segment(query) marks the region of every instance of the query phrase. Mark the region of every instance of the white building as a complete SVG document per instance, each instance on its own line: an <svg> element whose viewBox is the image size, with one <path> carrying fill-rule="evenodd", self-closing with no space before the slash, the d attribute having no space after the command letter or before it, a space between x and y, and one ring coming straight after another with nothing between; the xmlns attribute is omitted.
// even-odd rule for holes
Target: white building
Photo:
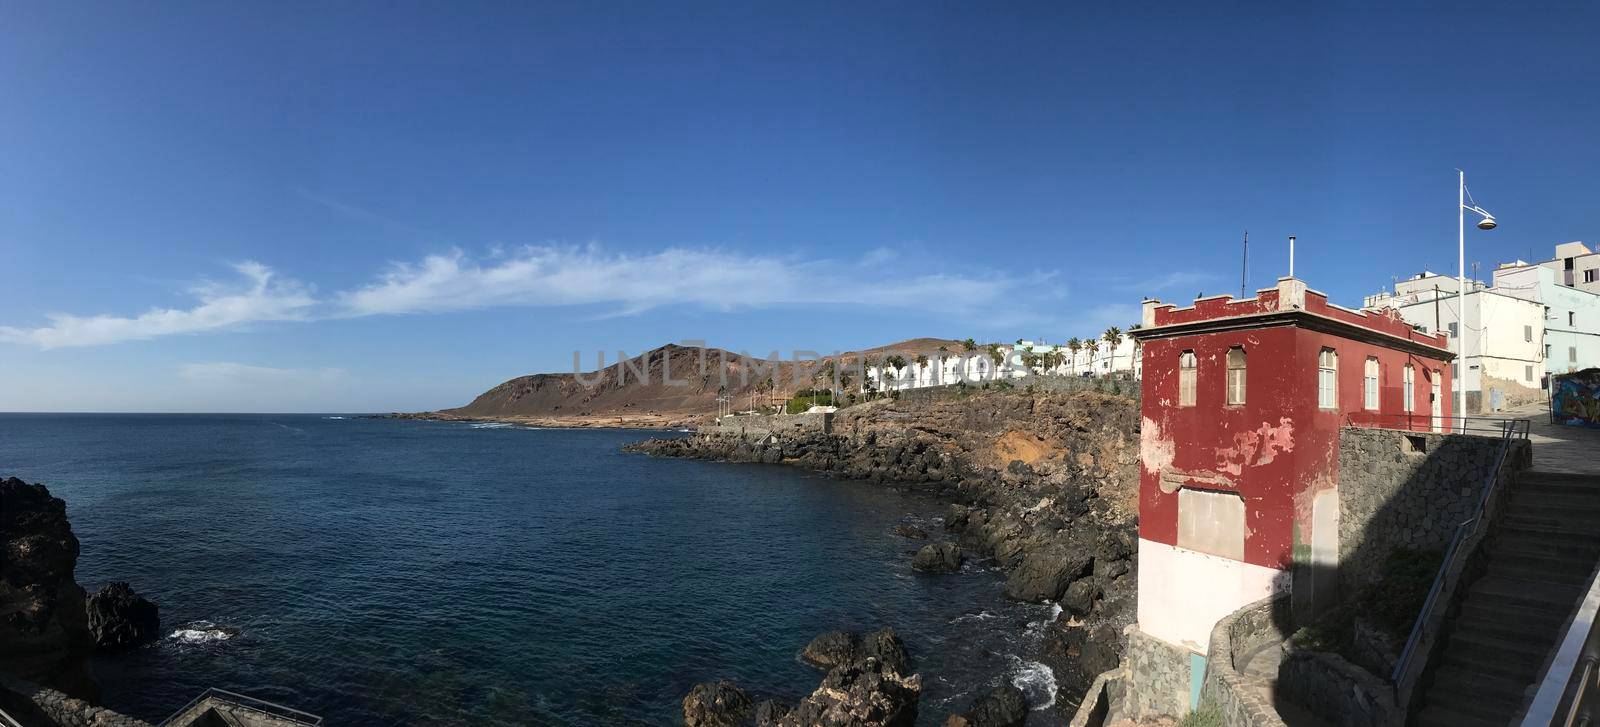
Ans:
<svg viewBox="0 0 1600 727"><path fill-rule="evenodd" d="M996 381L1024 378L1031 375L1064 376L1103 376L1115 373L1139 378L1142 371L1140 350L1131 336L1124 335L1113 352L1110 342L1099 340L1083 346L1075 354L1065 345L1023 340L1014 345L983 346L974 351L925 357L924 361L907 360L904 367L887 370L881 366L867 367L864 380L877 391L900 390L961 383L978 384ZM1059 362L1051 366L1052 354L1059 355Z"/></svg>
<svg viewBox="0 0 1600 727"><path fill-rule="evenodd" d="M1493 285L1469 280L1463 303L1464 315L1458 314L1456 278L1427 272L1396 283L1393 290L1365 297L1364 308L1395 307L1407 321L1427 331L1446 330L1463 358L1452 365L1456 383L1465 394L1467 412L1490 412L1545 398L1546 376L1600 365L1600 280L1600 254L1590 252L1581 242L1557 245L1555 259L1539 263L1515 262L1499 266L1493 273Z"/></svg>

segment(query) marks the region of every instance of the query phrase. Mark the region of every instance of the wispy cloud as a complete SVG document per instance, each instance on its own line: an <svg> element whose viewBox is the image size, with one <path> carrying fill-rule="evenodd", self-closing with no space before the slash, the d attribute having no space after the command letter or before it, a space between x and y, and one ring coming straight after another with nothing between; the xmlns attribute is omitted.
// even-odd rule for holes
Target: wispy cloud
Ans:
<svg viewBox="0 0 1600 727"><path fill-rule="evenodd" d="M531 246L501 253L487 261L474 260L459 251L428 257L417 263L396 263L373 284L341 294L338 301L343 316L449 311L504 306L611 305L622 315L670 305L693 305L724 310L799 304L858 304L900 308L973 309L1005 299L1022 286L1036 286L1050 278L1048 274L1017 276L993 273L966 275L906 275L883 263L860 265L849 262L761 257L719 251L674 248L643 255L609 254L595 248ZM1041 297L1060 297L1062 288L1032 288Z"/></svg>
<svg viewBox="0 0 1600 727"><path fill-rule="evenodd" d="M0 326L0 341L32 345L42 349L101 345L173 335L190 334L235 329L257 322L299 320L307 318L316 302L310 288L294 281L278 278L269 267L255 262L244 262L233 267L244 279L244 285L202 284L190 290L199 301L193 308L154 308L138 316L49 314L49 325L31 328Z"/></svg>
<svg viewBox="0 0 1600 727"><path fill-rule="evenodd" d="M749 255L710 249L671 248L647 254L608 253L597 247L526 246L496 249L480 260L458 251L392 264L369 284L320 298L306 285L280 277L263 264L248 262L234 266L245 281L236 285L205 284L192 289L199 302L192 308L157 308L136 316L51 314L47 325L29 328L0 326L0 342L27 344L42 349L109 344L175 335L232 330L261 322L448 312L499 307L596 306L609 316L629 315L667 306L692 306L722 311L797 305L852 305L925 312L952 319L1034 320L1039 303L1063 298L1067 289L1048 272L1022 275L982 271L957 274L922 274L905 271L900 263L881 253L868 254L866 261ZM1015 305L1019 291L1026 291L1029 307Z"/></svg>

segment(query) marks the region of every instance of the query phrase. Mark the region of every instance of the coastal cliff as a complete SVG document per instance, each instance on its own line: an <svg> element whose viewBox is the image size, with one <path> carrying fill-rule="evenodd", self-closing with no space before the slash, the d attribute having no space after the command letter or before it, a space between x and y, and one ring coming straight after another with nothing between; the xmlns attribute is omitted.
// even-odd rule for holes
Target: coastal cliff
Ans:
<svg viewBox="0 0 1600 727"><path fill-rule="evenodd" d="M0 566L0 669L17 677L44 683L58 683L69 677L95 643L88 626L85 590L73 579L80 546L67 519L65 502L52 496L44 486L9 478L0 480Z"/></svg>
<svg viewBox="0 0 1600 727"><path fill-rule="evenodd" d="M707 422L718 408L717 398L724 397L736 406L785 400L799 388L828 384L837 365L841 376L859 386L861 362L880 359L892 353L908 357L937 354L941 349L959 350L958 341L920 337L866 350L830 354L823 360L767 360L759 357L780 352L762 352L756 356L713 348L669 344L632 357L588 358L597 367L585 373L543 373L519 376L496 385L463 406L430 412L391 415L400 418L507 421L538 426L675 428Z"/></svg>
<svg viewBox="0 0 1600 727"><path fill-rule="evenodd" d="M0 479L0 708L29 725L147 727L145 723L93 705L99 691L85 668L85 658L96 649L111 651L135 647L159 638L159 608L138 595L125 583L113 583L90 597L74 578L80 545L67 518L65 501L53 496L45 486L11 478Z"/></svg>
<svg viewBox="0 0 1600 727"><path fill-rule="evenodd" d="M1018 601L1059 603L1063 613L1048 627L1043 660L1053 668L1060 692L1075 702L1099 672L1116 666L1123 650L1122 629L1134 620L1137 516L1138 406L1131 398L1087 392L1070 395L1009 390L965 393L934 401L884 400L841 410L826 420L822 417L730 417L688 438L654 439L628 446L628 450L660 456L796 465L833 476L928 491L951 500L944 524L952 541L928 543L933 552L918 559L935 571L966 553L989 558L1006 574L1005 595Z"/></svg>

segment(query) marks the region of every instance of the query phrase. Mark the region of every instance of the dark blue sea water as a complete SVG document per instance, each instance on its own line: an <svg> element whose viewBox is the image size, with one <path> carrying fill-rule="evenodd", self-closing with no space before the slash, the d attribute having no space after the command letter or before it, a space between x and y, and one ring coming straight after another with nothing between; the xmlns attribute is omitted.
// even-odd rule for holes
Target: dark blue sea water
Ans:
<svg viewBox="0 0 1600 727"><path fill-rule="evenodd" d="M797 661L797 650L823 629L893 626L905 637L926 682L922 722L932 725L1001 679L1024 681L1038 704L1051 698L1039 666L1030 664L1046 609L1002 602L997 574L979 565L955 576L931 577L910 572L907 553L919 544L889 534L898 521L918 522L936 532L941 503L875 486L814 477L793 468L654 459L618 451L647 432L542 429L301 415L0 415L0 474L43 483L64 500L83 549L76 576L89 590L123 579L161 605L166 639L128 655L99 658L93 666L108 705L151 720L161 720L208 686L227 688L319 713L335 725L671 724L680 721L680 699L694 683L724 676L756 690L798 697L815 688L821 674Z"/></svg>

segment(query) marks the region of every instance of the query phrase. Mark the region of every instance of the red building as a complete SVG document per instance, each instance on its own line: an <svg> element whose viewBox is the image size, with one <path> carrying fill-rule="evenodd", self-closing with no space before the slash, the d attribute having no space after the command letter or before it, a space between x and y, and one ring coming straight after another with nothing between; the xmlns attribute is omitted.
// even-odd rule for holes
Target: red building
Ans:
<svg viewBox="0 0 1600 727"><path fill-rule="evenodd" d="M1204 653L1213 623L1233 610L1290 586L1292 566L1325 564L1329 573L1337 564L1339 429L1345 425L1432 430L1450 414L1449 350L1446 336L1421 334L1391 310L1369 314L1336 306L1298 279L1286 278L1253 298L1203 297L1187 308L1146 301L1141 328L1132 333L1143 346L1139 571L1139 623L1145 633ZM1326 581L1294 581L1296 602Z"/></svg>

